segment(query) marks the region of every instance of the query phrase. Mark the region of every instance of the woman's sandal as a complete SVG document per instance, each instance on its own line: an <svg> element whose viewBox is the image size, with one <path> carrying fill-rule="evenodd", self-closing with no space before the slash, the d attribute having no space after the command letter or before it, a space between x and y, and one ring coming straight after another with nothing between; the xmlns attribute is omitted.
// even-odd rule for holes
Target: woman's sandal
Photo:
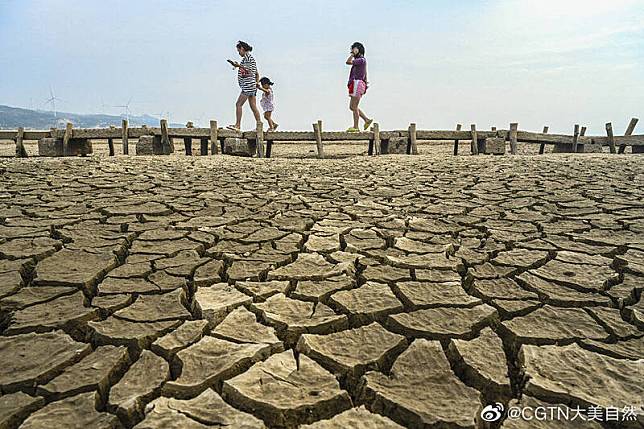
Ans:
<svg viewBox="0 0 644 429"><path fill-rule="evenodd" d="M240 131L240 128L239 128L234 125L229 125L225 128L232 131Z"/></svg>

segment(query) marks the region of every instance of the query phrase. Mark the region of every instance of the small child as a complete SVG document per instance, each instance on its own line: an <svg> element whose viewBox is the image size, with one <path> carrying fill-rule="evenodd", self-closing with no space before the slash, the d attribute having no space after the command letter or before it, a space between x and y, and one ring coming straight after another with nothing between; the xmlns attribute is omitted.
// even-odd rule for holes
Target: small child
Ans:
<svg viewBox="0 0 644 429"><path fill-rule="evenodd" d="M262 77L259 82L257 88L263 92L262 98L260 100L260 104L264 112L264 118L268 121L269 127L267 131L275 131L279 125L273 121L272 117L272 113L274 109L273 98L273 91L271 87L275 84L267 77Z"/></svg>

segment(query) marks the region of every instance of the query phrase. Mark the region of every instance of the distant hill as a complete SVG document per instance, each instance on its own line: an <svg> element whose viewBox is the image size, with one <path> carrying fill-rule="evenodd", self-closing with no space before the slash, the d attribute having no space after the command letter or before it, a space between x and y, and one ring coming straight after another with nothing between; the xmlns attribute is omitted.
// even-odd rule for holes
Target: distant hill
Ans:
<svg viewBox="0 0 644 429"><path fill-rule="evenodd" d="M57 112L55 117L52 111L33 110L8 106L4 105L0 105L0 129L15 129L21 126L27 129L48 129L52 127L60 128L64 128L67 122L71 122L75 127L82 128L100 128L112 126L120 127L125 116L120 116L101 114L84 114L61 112ZM140 116L129 115L129 127L138 127L142 125L153 126L159 126L159 119L149 115L145 114ZM185 124L172 124L171 122L170 127L181 127Z"/></svg>

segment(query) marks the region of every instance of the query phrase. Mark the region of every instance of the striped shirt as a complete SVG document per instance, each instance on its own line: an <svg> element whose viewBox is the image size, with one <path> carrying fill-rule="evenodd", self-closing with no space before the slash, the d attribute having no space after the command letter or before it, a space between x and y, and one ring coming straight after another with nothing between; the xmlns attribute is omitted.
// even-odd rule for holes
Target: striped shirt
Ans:
<svg viewBox="0 0 644 429"><path fill-rule="evenodd" d="M256 85L257 82L256 79L257 68L255 60L250 53L246 53L241 62L238 71L238 83L244 94L249 95L255 95L257 90Z"/></svg>

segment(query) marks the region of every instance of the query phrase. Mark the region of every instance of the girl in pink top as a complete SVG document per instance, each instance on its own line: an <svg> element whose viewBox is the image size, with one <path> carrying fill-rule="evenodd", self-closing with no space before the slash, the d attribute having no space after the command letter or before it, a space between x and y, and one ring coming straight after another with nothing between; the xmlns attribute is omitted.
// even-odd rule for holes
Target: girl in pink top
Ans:
<svg viewBox="0 0 644 429"><path fill-rule="evenodd" d="M365 121L364 130L368 130L374 119L369 119L363 111L359 107L361 97L365 94L368 87L367 74L367 62L364 56L365 50L364 46L359 42L355 42L351 47L351 52L345 64L352 66L350 72L348 85L349 95L351 98L349 107L353 114L353 127L347 129L347 132L359 132L359 119L361 118Z"/></svg>

